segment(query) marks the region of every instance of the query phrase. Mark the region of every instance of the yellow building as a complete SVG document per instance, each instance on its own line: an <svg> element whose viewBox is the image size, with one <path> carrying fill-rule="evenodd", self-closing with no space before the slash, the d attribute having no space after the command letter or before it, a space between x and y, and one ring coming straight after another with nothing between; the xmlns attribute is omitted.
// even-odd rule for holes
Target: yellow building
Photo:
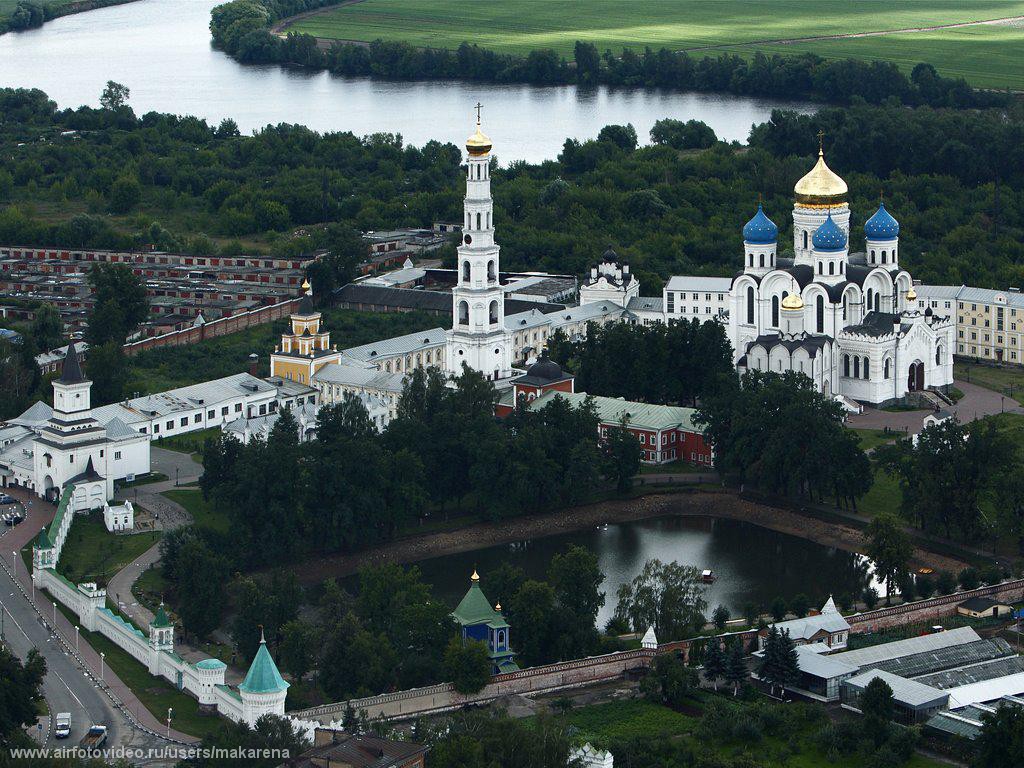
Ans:
<svg viewBox="0 0 1024 768"><path fill-rule="evenodd" d="M330 345L330 333L322 328L322 315L313 305L311 287L307 280L303 285L305 293L296 312L290 317L291 325L290 333L283 334L280 347L275 348L271 356L271 376L276 376L310 386L315 373L326 364L341 362L341 352Z"/></svg>

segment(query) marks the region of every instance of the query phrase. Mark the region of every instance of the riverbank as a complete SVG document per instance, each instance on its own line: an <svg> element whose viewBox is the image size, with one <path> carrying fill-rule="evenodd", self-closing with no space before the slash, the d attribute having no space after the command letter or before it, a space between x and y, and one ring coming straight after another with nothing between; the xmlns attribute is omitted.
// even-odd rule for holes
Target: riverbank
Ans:
<svg viewBox="0 0 1024 768"><path fill-rule="evenodd" d="M362 552L311 559L290 568L302 584L317 584L328 578L339 578L353 574L363 567L388 562L407 563L499 545L590 529L605 523L620 523L666 516L723 518L737 520L847 551L863 552L866 546L864 533L852 524L833 522L745 500L732 490L703 486L685 491L671 489L633 498L609 500L551 513L526 516L492 523L475 523L467 526L420 536L411 535ZM914 569L925 567L956 572L967 565L965 560L932 552L917 544L911 564Z"/></svg>
<svg viewBox="0 0 1024 768"><path fill-rule="evenodd" d="M13 0L8 0L0 3L0 35L9 32L16 32L39 28L46 22L65 16L111 6L137 2L137 0L50 0L41 6L42 19L22 16L17 18L18 4Z"/></svg>

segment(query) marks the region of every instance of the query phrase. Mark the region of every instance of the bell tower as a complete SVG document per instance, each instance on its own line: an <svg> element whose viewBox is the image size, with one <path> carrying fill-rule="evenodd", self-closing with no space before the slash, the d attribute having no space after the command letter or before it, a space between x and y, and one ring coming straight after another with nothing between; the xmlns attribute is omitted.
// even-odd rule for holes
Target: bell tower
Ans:
<svg viewBox="0 0 1024 768"><path fill-rule="evenodd" d="M494 239L493 202L490 189L490 164L491 140L481 131L480 110L482 105L477 104L477 123L475 133L467 139L467 185L464 203L463 237L458 250L457 283L453 291L453 325L448 337L447 364L450 372L458 376L464 364L478 371L491 380L506 378L511 374L511 352L504 321L503 291L499 279L499 248Z"/></svg>

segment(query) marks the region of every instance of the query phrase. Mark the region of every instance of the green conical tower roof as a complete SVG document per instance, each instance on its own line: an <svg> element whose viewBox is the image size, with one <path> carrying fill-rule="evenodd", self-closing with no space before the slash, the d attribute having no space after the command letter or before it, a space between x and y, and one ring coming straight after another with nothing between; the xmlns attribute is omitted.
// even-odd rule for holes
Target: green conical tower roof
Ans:
<svg viewBox="0 0 1024 768"><path fill-rule="evenodd" d="M53 548L45 527L40 529L39 534L36 539L35 546L38 549L48 549Z"/></svg>
<svg viewBox="0 0 1024 768"><path fill-rule="evenodd" d="M474 569L471 579L471 586L455 610L452 615L458 623L464 626L495 622L504 623L502 615L491 606L480 586L480 577Z"/></svg>
<svg viewBox="0 0 1024 768"><path fill-rule="evenodd" d="M243 682L239 687L240 692L260 694L275 693L288 689L289 685L282 677L267 648L265 639L261 630L260 646Z"/></svg>
<svg viewBox="0 0 1024 768"><path fill-rule="evenodd" d="M157 612L151 624L152 627L157 628L165 628L173 626L173 625L166 613L163 603L161 602Z"/></svg>

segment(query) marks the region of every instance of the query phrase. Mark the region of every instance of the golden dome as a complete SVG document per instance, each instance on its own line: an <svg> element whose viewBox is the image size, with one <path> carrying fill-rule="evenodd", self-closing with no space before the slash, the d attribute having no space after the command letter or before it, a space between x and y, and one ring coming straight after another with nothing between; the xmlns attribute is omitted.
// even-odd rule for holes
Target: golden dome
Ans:
<svg viewBox="0 0 1024 768"><path fill-rule="evenodd" d="M914 301L918 298L916 292L912 285L906 295L907 301Z"/></svg>
<svg viewBox="0 0 1024 768"><path fill-rule="evenodd" d="M308 291L311 287L307 277L307 279L304 279L303 283L301 287L303 291Z"/></svg>
<svg viewBox="0 0 1024 768"><path fill-rule="evenodd" d="M807 207L825 207L845 203L848 190L846 182L829 168L825 162L822 149L819 149L818 159L812 170L799 180L795 186L796 202Z"/></svg>
<svg viewBox="0 0 1024 768"><path fill-rule="evenodd" d="M480 577L475 568L471 576L471 580L475 582L476 582L480 581Z"/></svg>
<svg viewBox="0 0 1024 768"><path fill-rule="evenodd" d="M475 133L467 139L466 144L467 151L471 157L481 157L486 155L492 150L492 142L481 130L479 121L478 120Z"/></svg>
<svg viewBox="0 0 1024 768"><path fill-rule="evenodd" d="M790 294L783 298L781 305L783 310L801 310L804 308L804 304L799 294Z"/></svg>

